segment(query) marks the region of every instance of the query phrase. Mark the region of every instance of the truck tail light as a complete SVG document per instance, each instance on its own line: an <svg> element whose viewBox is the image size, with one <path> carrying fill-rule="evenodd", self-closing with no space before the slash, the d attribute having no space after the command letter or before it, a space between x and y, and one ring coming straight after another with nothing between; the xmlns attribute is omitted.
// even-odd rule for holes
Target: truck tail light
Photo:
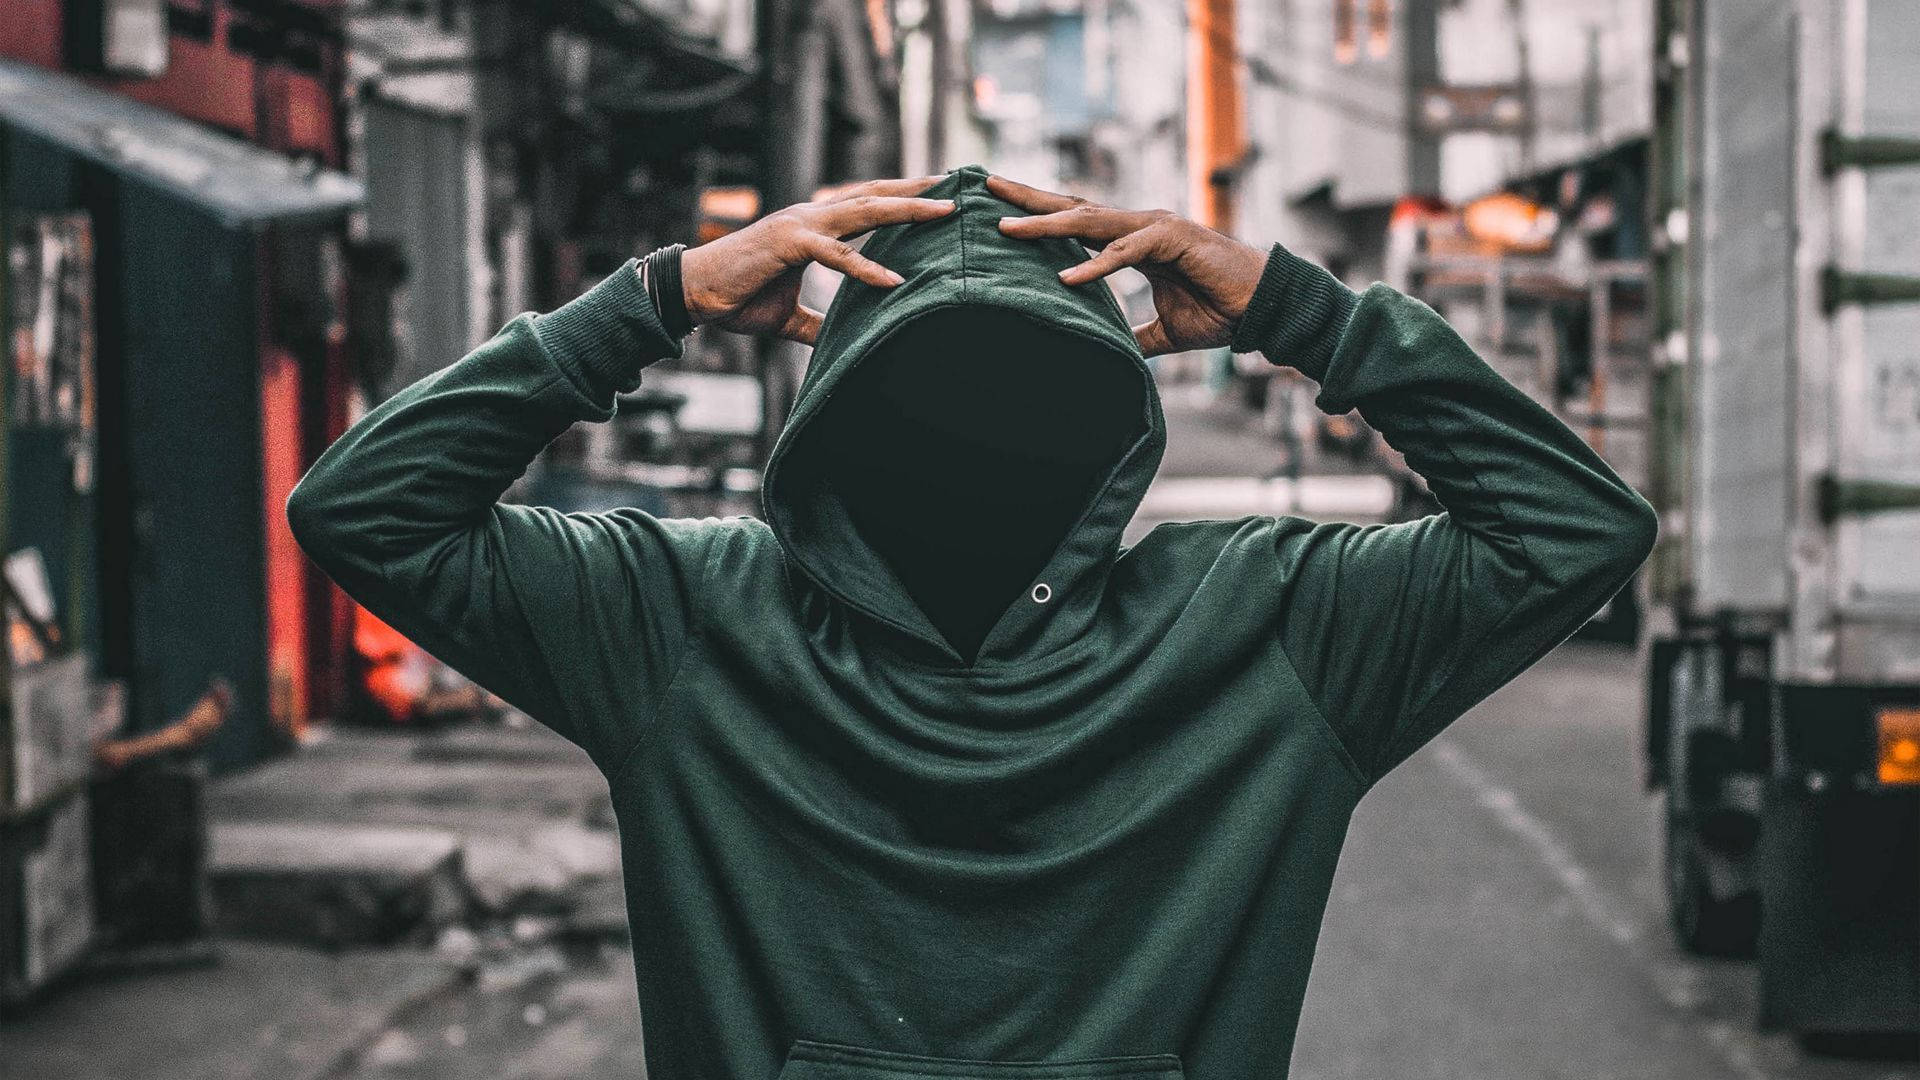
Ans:
<svg viewBox="0 0 1920 1080"><path fill-rule="evenodd" d="M1920 784L1920 707L1884 707L1879 710L1876 717L1878 741L1878 778L1881 784Z"/></svg>

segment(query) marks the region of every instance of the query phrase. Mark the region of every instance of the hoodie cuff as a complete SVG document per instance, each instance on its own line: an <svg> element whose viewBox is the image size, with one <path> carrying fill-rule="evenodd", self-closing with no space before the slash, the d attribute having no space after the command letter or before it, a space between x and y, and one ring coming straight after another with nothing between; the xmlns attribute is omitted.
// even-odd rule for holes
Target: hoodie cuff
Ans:
<svg viewBox="0 0 1920 1080"><path fill-rule="evenodd" d="M607 401L617 393L631 392L639 386L642 370L655 361L682 355L682 343L667 332L639 274L639 260L632 257L593 288L551 312L534 316L532 323L535 334L554 362L566 372L592 401Z"/></svg>
<svg viewBox="0 0 1920 1080"><path fill-rule="evenodd" d="M1262 352L1270 361L1291 366L1317 381L1324 381L1331 358L1358 300L1358 295L1321 266L1298 256L1276 243L1272 248L1259 281L1229 346L1236 352Z"/></svg>

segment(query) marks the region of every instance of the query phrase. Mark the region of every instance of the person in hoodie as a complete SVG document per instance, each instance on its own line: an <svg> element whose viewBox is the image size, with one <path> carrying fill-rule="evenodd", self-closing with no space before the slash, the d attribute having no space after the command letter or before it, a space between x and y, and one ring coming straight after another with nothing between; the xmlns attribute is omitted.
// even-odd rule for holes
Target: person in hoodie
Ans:
<svg viewBox="0 0 1920 1080"><path fill-rule="evenodd" d="M703 247L633 260L554 312L517 314L490 340L372 410L319 458L286 504L300 544L351 596L435 655L583 747L605 773L617 813L649 1072L657 1080L1048 1080L1077 1077L1231 1080L1284 1074L1335 865L1354 805L1385 773L1571 633L1627 581L1654 542L1654 513L1578 436L1490 369L1430 308L1379 283L1357 292L1279 245L1264 252L1168 213L1118 210L1035 190L967 167L938 178L877 182L775 214ZM1317 380L1321 409L1361 412L1426 480L1444 512L1396 524L1359 526L1266 515L1158 526L1129 548L1120 539L1160 461L1166 433L1146 355L1219 345L1261 354ZM541 449L577 421L603 421L693 322L813 343L811 365L764 473L764 518L664 519L633 509L573 514L498 501ZM1129 328L1103 278L1128 265L1147 274L1158 318ZM796 305L800 271L815 261L847 274L825 316Z"/></svg>

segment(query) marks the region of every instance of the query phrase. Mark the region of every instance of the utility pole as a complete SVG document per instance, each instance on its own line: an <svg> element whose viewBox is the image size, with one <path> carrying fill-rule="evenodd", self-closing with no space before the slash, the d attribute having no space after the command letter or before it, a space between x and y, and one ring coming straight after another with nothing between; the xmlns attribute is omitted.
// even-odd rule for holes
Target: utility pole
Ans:
<svg viewBox="0 0 1920 1080"><path fill-rule="evenodd" d="M861 0L762 0L757 11L757 42L760 66L759 193L762 214L808 199L827 181L849 177L828 175L834 167L857 178L892 175L899 169L899 112L874 39L875 28ZM786 418L804 361L804 346L767 336L756 343L758 379L761 391L761 429L756 450L764 463ZM828 139L835 105L856 131L837 162Z"/></svg>
<svg viewBox="0 0 1920 1080"><path fill-rule="evenodd" d="M1428 93L1440 85L1437 0L1406 0L1404 7L1405 30L1406 144L1406 183L1408 194L1438 196L1440 192L1440 154L1441 134L1425 115Z"/></svg>
<svg viewBox="0 0 1920 1080"><path fill-rule="evenodd" d="M760 66L759 179L760 212L764 214L806 199L818 186L824 158L828 59L826 37L821 33L815 5L799 0L761 0L758 7L757 44ZM783 425L794 388L793 372L798 368L800 346L772 336L755 339L756 373L760 390L761 421L756 446L756 459L764 464Z"/></svg>

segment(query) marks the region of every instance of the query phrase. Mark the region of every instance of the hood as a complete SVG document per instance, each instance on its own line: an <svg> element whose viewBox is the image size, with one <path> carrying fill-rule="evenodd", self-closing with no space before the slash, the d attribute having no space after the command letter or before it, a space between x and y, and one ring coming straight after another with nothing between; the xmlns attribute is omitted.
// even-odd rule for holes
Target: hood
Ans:
<svg viewBox="0 0 1920 1080"><path fill-rule="evenodd" d="M828 311L797 400L770 457L762 492L766 518L791 563L828 601L886 628L910 654L931 664L1001 664L1043 655L1078 638L1095 614L1123 534L1159 464L1166 433L1153 378L1109 287L1103 281L1069 287L1056 273L1088 257L1070 240L1016 240L999 231L1001 217L1025 213L989 193L977 166L955 170L924 194L953 200L957 209L938 220L875 231L862 250L906 280L891 290L845 278ZM982 558L1028 552L1004 609L982 622L976 648L956 647L915 596L925 598L928 552L952 550L956 572ZM938 468L903 464L927 437L963 451ZM1005 489L1049 490L1032 477L1061 477L1044 506L1000 497ZM966 492L989 495L991 515L969 514ZM871 529L876 506L894 518L890 530ZM916 553L920 566L905 569L899 555ZM939 546L964 533L966 545Z"/></svg>

